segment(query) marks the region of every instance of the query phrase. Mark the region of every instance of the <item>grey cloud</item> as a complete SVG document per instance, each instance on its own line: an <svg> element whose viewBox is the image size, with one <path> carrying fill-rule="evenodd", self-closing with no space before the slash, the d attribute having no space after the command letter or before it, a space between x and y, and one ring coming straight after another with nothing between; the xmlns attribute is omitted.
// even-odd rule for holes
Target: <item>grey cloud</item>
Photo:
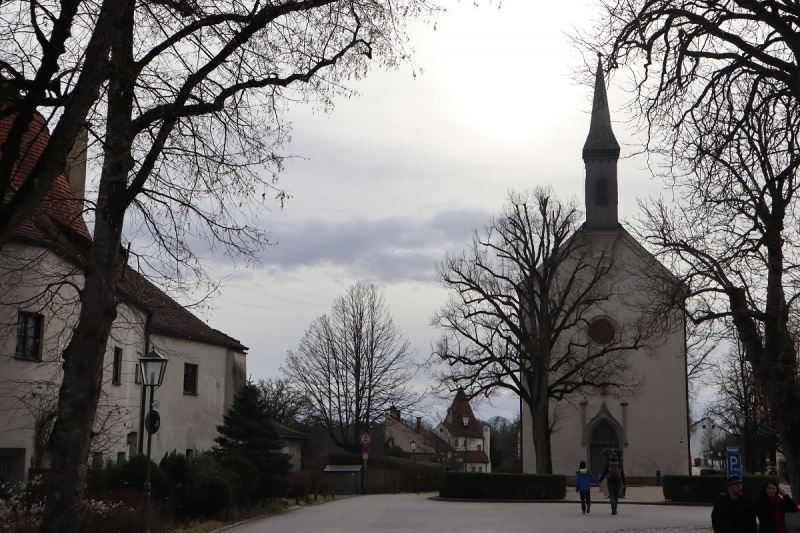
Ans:
<svg viewBox="0 0 800 533"><path fill-rule="evenodd" d="M352 271L360 280L385 282L408 280L431 281L434 277L434 266L448 250L459 250L468 244L473 227L482 227L490 214L481 210L470 208L441 211L423 219L407 216L395 216L378 219L355 218L344 220L334 220L319 218L306 218L297 222L283 221L270 233L277 244L263 259L264 266L284 270L325 265L339 266Z"/></svg>

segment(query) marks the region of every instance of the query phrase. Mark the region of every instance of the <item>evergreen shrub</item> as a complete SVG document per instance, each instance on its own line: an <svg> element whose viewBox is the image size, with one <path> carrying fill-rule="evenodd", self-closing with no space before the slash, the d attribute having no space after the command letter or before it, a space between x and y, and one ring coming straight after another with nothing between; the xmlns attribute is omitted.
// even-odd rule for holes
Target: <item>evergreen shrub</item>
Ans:
<svg viewBox="0 0 800 533"><path fill-rule="evenodd" d="M479 499L494 500L523 500L564 499L566 495L566 476L560 475L504 474L448 472L442 472L439 477L439 496L445 498Z"/></svg>
<svg viewBox="0 0 800 533"><path fill-rule="evenodd" d="M689 502L712 503L716 501L720 495L727 492L727 477L723 475L703 475L699 476L677 475L665 475L663 479L663 491L665 500L679 502ZM745 496L754 500L759 494L763 485L771 477L759 475L744 475L743 482Z"/></svg>
<svg viewBox="0 0 800 533"><path fill-rule="evenodd" d="M227 510L233 502L233 490L229 482L218 475L213 475L200 481L199 488L200 499L203 506L203 514L207 517L212 517L217 516L223 511Z"/></svg>

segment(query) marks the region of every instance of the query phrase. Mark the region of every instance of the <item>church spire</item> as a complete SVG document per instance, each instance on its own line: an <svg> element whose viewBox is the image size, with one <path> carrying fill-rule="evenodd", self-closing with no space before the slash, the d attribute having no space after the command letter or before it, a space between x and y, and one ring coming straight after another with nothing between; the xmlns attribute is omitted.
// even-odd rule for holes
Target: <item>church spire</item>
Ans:
<svg viewBox="0 0 800 533"><path fill-rule="evenodd" d="M614 229L618 227L618 205L617 162L621 151L612 129L608 102L600 56L598 58L592 113L589 133L583 148L583 157L586 169L585 193L586 215L586 229Z"/></svg>

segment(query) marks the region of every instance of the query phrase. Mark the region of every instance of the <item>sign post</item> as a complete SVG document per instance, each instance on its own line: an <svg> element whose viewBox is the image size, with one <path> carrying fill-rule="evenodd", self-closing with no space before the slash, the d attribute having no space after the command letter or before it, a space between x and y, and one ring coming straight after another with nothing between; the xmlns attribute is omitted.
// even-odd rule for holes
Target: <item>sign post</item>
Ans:
<svg viewBox="0 0 800 533"><path fill-rule="evenodd" d="M371 434L367 432L362 432L359 437L359 440L362 445L362 457L364 464L362 480L362 493L366 494L366 483L367 461L370 450L369 444L372 442L372 438Z"/></svg>
<svg viewBox="0 0 800 533"><path fill-rule="evenodd" d="M727 473L728 477L737 476L742 477L742 458L739 447L727 447L726 451Z"/></svg>

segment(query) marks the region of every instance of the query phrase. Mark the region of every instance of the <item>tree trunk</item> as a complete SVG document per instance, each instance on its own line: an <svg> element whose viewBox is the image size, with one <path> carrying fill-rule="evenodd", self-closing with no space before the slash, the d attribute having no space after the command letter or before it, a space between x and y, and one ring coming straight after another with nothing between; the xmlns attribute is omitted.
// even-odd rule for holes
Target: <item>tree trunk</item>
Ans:
<svg viewBox="0 0 800 533"><path fill-rule="evenodd" d="M548 383L549 373L547 368L541 369L533 373L529 381L531 385L529 406L531 414L531 424L535 455L536 469L536 474L552 474L552 462L550 436Z"/></svg>
<svg viewBox="0 0 800 533"><path fill-rule="evenodd" d="M130 155L131 142L124 126L130 123L133 91L124 67L133 63L130 46L133 24L133 2L125 5L125 13L112 47L112 63L116 63L116 73L109 85L109 109L107 118L108 130L96 210L95 230L84 273L84 286L81 292L81 308L78 322L64 354L64 375L59 395L58 416L49 444L53 471L49 484L40 533L78 533L82 509L92 431L103 380L104 360L108 338L117 313L116 287L121 260L120 249L124 218L127 178L132 162Z"/></svg>

